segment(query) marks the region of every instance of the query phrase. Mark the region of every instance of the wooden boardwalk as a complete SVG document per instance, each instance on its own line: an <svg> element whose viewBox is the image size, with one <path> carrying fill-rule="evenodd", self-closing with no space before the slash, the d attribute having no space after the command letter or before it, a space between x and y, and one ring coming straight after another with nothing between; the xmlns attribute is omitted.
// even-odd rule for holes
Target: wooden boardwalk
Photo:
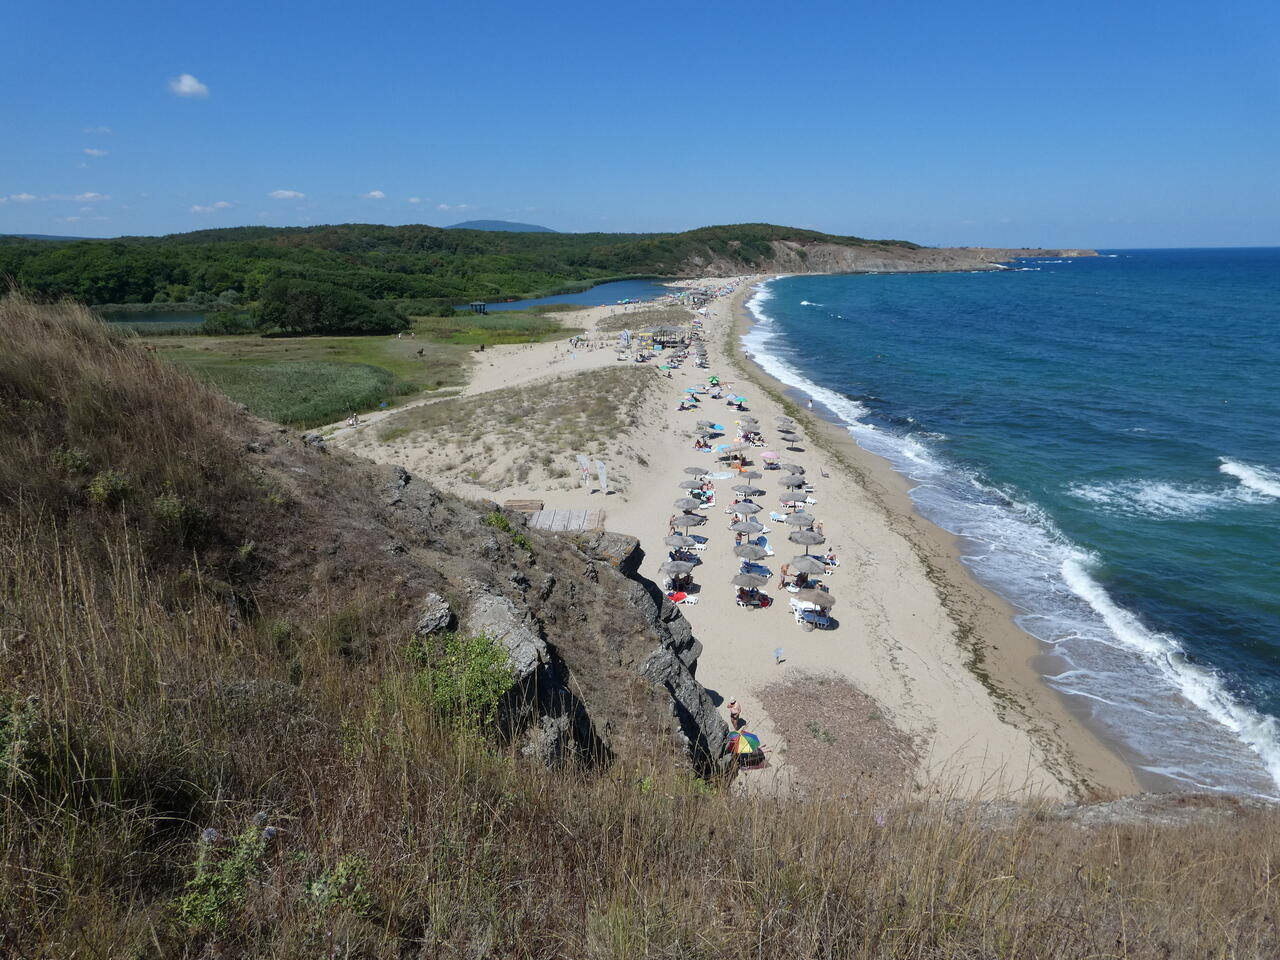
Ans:
<svg viewBox="0 0 1280 960"><path fill-rule="evenodd" d="M604 510L552 510L542 509L529 515L529 525L538 529L555 532L574 532L604 528Z"/></svg>

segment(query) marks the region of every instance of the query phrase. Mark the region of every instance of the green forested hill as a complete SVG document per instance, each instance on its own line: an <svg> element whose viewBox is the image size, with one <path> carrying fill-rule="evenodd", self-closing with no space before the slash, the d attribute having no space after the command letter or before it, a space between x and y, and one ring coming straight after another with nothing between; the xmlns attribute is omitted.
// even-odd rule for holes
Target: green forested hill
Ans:
<svg viewBox="0 0 1280 960"><path fill-rule="evenodd" d="M349 224L300 228L241 227L156 237L131 237L58 243L0 237L0 274L37 295L73 297L87 303L210 302L219 297L240 302L257 300L265 283L280 277L332 283L375 299L459 300L531 295L614 277L677 275L690 264L715 258L741 264L744 272L771 256L771 241L916 248L902 241L873 241L763 223L708 227L677 234L576 234L497 232L413 226Z"/></svg>

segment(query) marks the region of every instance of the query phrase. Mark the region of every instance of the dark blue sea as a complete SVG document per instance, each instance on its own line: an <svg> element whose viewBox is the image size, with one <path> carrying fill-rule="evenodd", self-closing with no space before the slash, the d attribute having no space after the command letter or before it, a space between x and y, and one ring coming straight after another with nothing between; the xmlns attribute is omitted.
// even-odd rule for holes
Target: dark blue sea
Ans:
<svg viewBox="0 0 1280 960"><path fill-rule="evenodd" d="M845 423L861 446L885 457L914 483L912 496L922 514L959 536L966 561L979 579L1015 603L1021 627L1045 642L1045 678L1139 769L1163 786L1280 794L1280 521L1280 249L1107 250L1102 257L1027 260L991 273L786 277L763 286L750 302L758 321L744 342L763 367Z"/></svg>

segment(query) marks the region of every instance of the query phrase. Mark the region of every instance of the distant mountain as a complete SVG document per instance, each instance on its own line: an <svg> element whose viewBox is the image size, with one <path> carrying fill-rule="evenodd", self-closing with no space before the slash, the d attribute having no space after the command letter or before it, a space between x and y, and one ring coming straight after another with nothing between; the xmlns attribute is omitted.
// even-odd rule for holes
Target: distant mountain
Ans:
<svg viewBox="0 0 1280 960"><path fill-rule="evenodd" d="M519 232L532 233L554 233L559 232L543 226L500 220L471 220L452 225L444 229L465 229L487 231Z"/></svg>

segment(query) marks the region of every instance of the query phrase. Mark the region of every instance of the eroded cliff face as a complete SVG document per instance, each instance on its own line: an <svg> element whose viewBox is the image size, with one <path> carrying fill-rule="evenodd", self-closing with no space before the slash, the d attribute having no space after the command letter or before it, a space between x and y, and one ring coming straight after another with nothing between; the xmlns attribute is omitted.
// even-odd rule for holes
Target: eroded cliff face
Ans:
<svg viewBox="0 0 1280 960"><path fill-rule="evenodd" d="M552 535L529 529L520 515L456 498L398 467L376 466L359 458L327 453L322 443L264 429L248 444L249 456L285 484L296 507L287 531L263 546L266 573L258 590L268 604L272 594L296 604L300 590L322 596L372 583L385 585L380 601L392 606L393 636L431 638L449 630L490 637L506 648L515 680L499 706L499 731L522 752L544 763L606 763L615 756L659 753L708 776L724 769L724 749L729 732L714 703L694 675L701 646L678 608L637 572L641 556L638 540L617 534Z"/></svg>
<svg viewBox="0 0 1280 960"><path fill-rule="evenodd" d="M888 245L849 246L823 243L806 244L780 240L771 242L773 257L754 265L757 271L763 273L878 273L995 270L1002 264L1020 257L1077 257L1098 255L1092 250L1057 250L1042 248L1019 249L1005 248L910 248ZM685 263L681 274L687 276L716 275L733 275L743 272L742 262L710 253L704 258L694 257Z"/></svg>

